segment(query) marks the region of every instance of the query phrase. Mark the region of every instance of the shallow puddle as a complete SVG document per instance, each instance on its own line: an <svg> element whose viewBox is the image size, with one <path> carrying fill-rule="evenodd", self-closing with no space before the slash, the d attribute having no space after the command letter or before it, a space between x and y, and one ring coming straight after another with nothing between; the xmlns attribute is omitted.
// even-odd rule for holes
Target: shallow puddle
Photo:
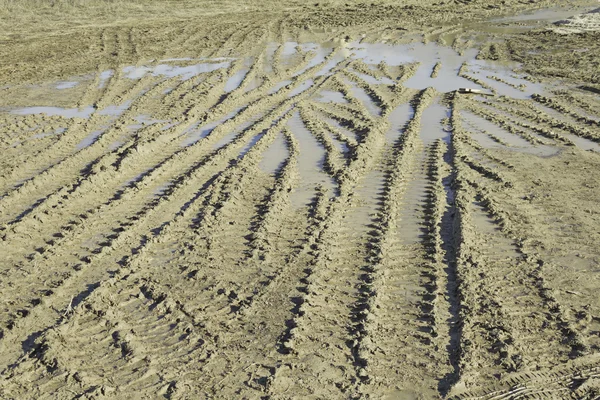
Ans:
<svg viewBox="0 0 600 400"><path fill-rule="evenodd" d="M66 118L82 118L86 119L90 117L95 110L96 109L92 106L85 107L80 109L78 108L67 109L58 107L47 107L39 106L37 107L29 107L13 110L12 111L13 114L24 115L45 114L50 117L55 116L60 116Z"/></svg>
<svg viewBox="0 0 600 400"><path fill-rule="evenodd" d="M389 115L389 119L390 127L386 133L386 143L389 145L394 145L400 137L405 127L409 120L413 117L414 113L413 107L408 103L404 103L393 110Z"/></svg>
<svg viewBox="0 0 600 400"><path fill-rule="evenodd" d="M62 90L67 89L73 88L79 84L79 82L69 81L63 81L65 82L60 82L56 85L56 89Z"/></svg>
<svg viewBox="0 0 600 400"><path fill-rule="evenodd" d="M517 15L497 18L489 20L489 22L529 22L533 21L538 22L546 22L550 21L553 22L565 19L573 16L593 9L595 7L588 7L575 9L571 8L562 8L556 7L554 8L542 9Z"/></svg>
<svg viewBox="0 0 600 400"><path fill-rule="evenodd" d="M105 129L99 129L101 130L96 130L87 135L87 136L76 145L76 150L81 150L89 146L95 142L101 134L102 135L105 131Z"/></svg>
<svg viewBox="0 0 600 400"><path fill-rule="evenodd" d="M348 103L348 102L342 93L337 91L325 90L321 90L316 96L316 101L330 103Z"/></svg>
<svg viewBox="0 0 600 400"><path fill-rule="evenodd" d="M202 126L198 129L196 128L185 134L185 139L179 144L183 147L189 146L204 138L210 134L215 128L236 115L244 108L242 107L236 109L224 117L219 120ZM218 148L230 141L235 134L236 133L232 133L232 136L229 136L225 139L217 143L214 148Z"/></svg>
<svg viewBox="0 0 600 400"><path fill-rule="evenodd" d="M243 81L247 74L249 70L248 69L244 69L239 71L230 77L227 81L224 88L225 93L229 93L238 88Z"/></svg>
<svg viewBox="0 0 600 400"><path fill-rule="evenodd" d="M355 83L351 81L346 79L341 79L350 87L351 95L359 101L369 112L373 116L379 116L381 112L380 108L374 103L372 99L364 89L360 87Z"/></svg>
<svg viewBox="0 0 600 400"><path fill-rule="evenodd" d="M289 151L286 144L286 141L283 134L281 132L263 154L262 160L260 161L259 165L262 170L270 174L274 174L277 173L289 155Z"/></svg>
<svg viewBox="0 0 600 400"><path fill-rule="evenodd" d="M180 66L164 64L160 64L154 67L142 66L139 67L133 66L124 67L122 71L128 79L140 79L147 74L151 74L154 76L164 76L168 78L175 77L179 77L183 80L189 79L197 75L214 71L220 69L230 67L230 62L222 62L218 63L203 63L187 66Z"/></svg>
<svg viewBox="0 0 600 400"><path fill-rule="evenodd" d="M322 185L332 196L337 185L334 179L326 173L323 169L326 153L325 149L314 136L305 126L297 112L289 119L288 126L298 142L299 152L297 167L300 180L299 184L292 194L292 204L296 207L301 207L309 204L316 194L316 185Z"/></svg>
<svg viewBox="0 0 600 400"><path fill-rule="evenodd" d="M311 87L314 83L313 79L309 79L304 81L289 93L289 97L293 97L305 91Z"/></svg>
<svg viewBox="0 0 600 400"><path fill-rule="evenodd" d="M537 93L542 94L546 92L544 85L533 83L519 77L513 72L521 66L517 63L507 62L497 63L492 61L474 60L468 62L467 70L470 75L482 81L496 90L496 94L519 99L525 99L530 98L532 94ZM505 81L501 83L498 79Z"/></svg>
<svg viewBox="0 0 600 400"><path fill-rule="evenodd" d="M444 126L442 121L449 116L449 111L447 107L442 105L436 100L423 111L421 122L421 129L420 136L425 144L429 144L438 139L442 139L446 142L450 142L450 131Z"/></svg>

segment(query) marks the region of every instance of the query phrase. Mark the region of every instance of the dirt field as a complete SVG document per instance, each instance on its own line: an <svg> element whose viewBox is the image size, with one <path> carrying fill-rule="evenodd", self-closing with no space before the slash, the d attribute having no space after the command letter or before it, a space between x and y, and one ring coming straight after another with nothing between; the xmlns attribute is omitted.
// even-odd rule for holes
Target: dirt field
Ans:
<svg viewBox="0 0 600 400"><path fill-rule="evenodd" d="M55 6L4 1L0 17L0 398L5 399L552 399L600 399L600 12L596 1L571 1L562 8L550 8L557 2L472 0L349 2L130 2L56 2ZM476 89L479 93L460 93L459 88Z"/></svg>

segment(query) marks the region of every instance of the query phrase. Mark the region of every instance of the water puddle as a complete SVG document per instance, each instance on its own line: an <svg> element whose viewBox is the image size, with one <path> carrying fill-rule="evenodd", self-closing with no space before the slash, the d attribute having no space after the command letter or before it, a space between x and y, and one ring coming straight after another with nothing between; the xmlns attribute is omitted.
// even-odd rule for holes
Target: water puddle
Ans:
<svg viewBox="0 0 600 400"><path fill-rule="evenodd" d="M588 7L581 9L575 10L572 8L564 8L554 7L556 8L542 9L533 11L513 16L502 17L489 20L489 22L523 22L527 21L544 22L552 21L553 22L569 18L586 11L592 10L594 7Z"/></svg>
<svg viewBox="0 0 600 400"><path fill-rule="evenodd" d="M100 73L99 80L98 89L103 89L106 85L107 80L112 77L114 73L114 70L107 70Z"/></svg>
<svg viewBox="0 0 600 400"><path fill-rule="evenodd" d="M286 142L284 135L280 133L263 154L263 157L259 164L260 169L270 174L276 174L279 170L289 155L289 151L287 147Z"/></svg>
<svg viewBox="0 0 600 400"><path fill-rule="evenodd" d="M322 185L325 190L332 194L337 185L334 179L326 173L323 169L326 154L326 150L304 125L298 113L295 113L288 122L288 126L298 142L299 150L299 156L297 165L300 182L292 194L292 204L296 207L302 207L310 203L316 193L316 185Z"/></svg>
<svg viewBox="0 0 600 400"><path fill-rule="evenodd" d="M231 132L227 134L216 143L212 146L216 150L226 145L235 139L236 135L237 136L256 123L261 116L264 116L261 114L257 114L247 121L238 126L231 130ZM220 121L219 124L223 122L229 118L226 118ZM234 113L229 115L233 116Z"/></svg>
<svg viewBox="0 0 600 400"><path fill-rule="evenodd" d="M35 134L30 137L33 139L39 139L44 138L50 136L58 135L64 133L66 130L66 128L57 128L56 130L52 132L48 132Z"/></svg>
<svg viewBox="0 0 600 400"><path fill-rule="evenodd" d="M62 81L64 82L59 82L56 86L55 85L56 89L61 90L73 88L79 84L79 82L67 81Z"/></svg>
<svg viewBox="0 0 600 400"><path fill-rule="evenodd" d="M316 101L328 103L348 103L348 102L342 93L337 91L325 90L321 90L317 95Z"/></svg>
<svg viewBox="0 0 600 400"><path fill-rule="evenodd" d="M120 116L128 109L132 102L128 100L129 101L127 101L120 105L114 105L108 106L97 112L98 115L109 116L114 117L118 117Z"/></svg>
<svg viewBox="0 0 600 400"><path fill-rule="evenodd" d="M309 43L301 44L300 47L302 51L307 52L309 51L314 53L314 57L310 60L306 66L297 71L294 76L298 76L310 69L325 61L325 60L334 50L332 42L328 42L320 45L315 43ZM321 74L326 74L328 71L321 70ZM334 64L330 67L332 68L336 65Z"/></svg>
<svg viewBox="0 0 600 400"><path fill-rule="evenodd" d="M353 70L352 72L366 82L370 84L379 85L377 84L393 85L395 82L390 79L386 77L377 78L371 75L366 74Z"/></svg>
<svg viewBox="0 0 600 400"><path fill-rule="evenodd" d="M334 68L338 66L338 64L346 59L347 55L342 51L338 51L323 67L320 71L316 73L316 77L321 76L329 75Z"/></svg>
<svg viewBox="0 0 600 400"><path fill-rule="evenodd" d="M222 124L226 121L232 118L240 112L244 108L242 107L236 109L219 120L202 126L198 129L196 125L189 130L188 132L183 134L182 136L186 136L179 146L186 147L194 144L198 141L204 138L210 134L216 127ZM215 148L222 147L220 146L216 146Z"/></svg>
<svg viewBox="0 0 600 400"><path fill-rule="evenodd" d="M285 80L278 83L269 90L268 93L271 94L278 92L280 90L284 87L288 85L293 82L290 80Z"/></svg>
<svg viewBox="0 0 600 400"><path fill-rule="evenodd" d="M242 159L244 155L248 153L253 146L257 144L260 139L265 135L266 131L266 130L254 136L244 147L241 151L238 157L238 159Z"/></svg>
<svg viewBox="0 0 600 400"><path fill-rule="evenodd" d="M218 62L216 63L203 63L187 66L179 66L164 64L160 64L152 67L144 66L137 67L133 66L124 67L122 71L128 79L140 79L147 74L151 74L154 76L164 76L168 78L179 77L183 80L189 79L197 75L214 71L220 69L230 67L230 62Z"/></svg>
<svg viewBox="0 0 600 400"><path fill-rule="evenodd" d="M227 81L224 87L224 89L225 93L229 93L238 88L246 76L249 70L248 69L244 69L239 71L230 77Z"/></svg>
<svg viewBox="0 0 600 400"><path fill-rule="evenodd" d="M106 130L102 129L100 130L96 130L92 132L82 140L76 145L76 150L81 150L89 146L95 142L98 138L104 131Z"/></svg>
<svg viewBox="0 0 600 400"><path fill-rule="evenodd" d="M151 197L160 197L165 194L166 191L172 186L173 182L171 181L166 181L168 182L163 183L156 187L152 193Z"/></svg>
<svg viewBox="0 0 600 400"><path fill-rule="evenodd" d="M450 138L450 130L446 129L442 121L450 116L448 108L440 104L438 100L436 100L424 110L422 115L420 136L425 144L430 144L438 139L442 139L449 144Z"/></svg>
<svg viewBox="0 0 600 400"><path fill-rule="evenodd" d="M322 116L322 120L335 128L343 135L355 141L359 139L357 139L357 134L353 131L345 127L338 121L332 118Z"/></svg>
<svg viewBox="0 0 600 400"><path fill-rule="evenodd" d="M256 77L250 81L247 85L246 90L245 88L244 93L248 93L258 88L263 84L264 80L262 77Z"/></svg>
<svg viewBox="0 0 600 400"><path fill-rule="evenodd" d="M45 114L50 117L55 116L60 116L66 118L81 118L88 119L96 109L92 106L90 106L79 109L80 108L64 109L66 108L55 107L35 106L33 107L27 107L19 109L13 110L12 109L11 113L19 115L24 115Z"/></svg>
<svg viewBox="0 0 600 400"><path fill-rule="evenodd" d="M521 67L516 63L497 63L485 60L476 60L477 49L469 49L460 54L453 49L433 42L425 44L421 42L397 45L384 43L370 43L353 41L349 43L343 42L337 44L329 42L323 44L287 42L283 44L282 58L297 56L296 50L297 46L302 51L311 51L317 54L307 67L303 68L297 75L325 60L332 51L336 52L316 76L330 75L333 68L344 60L362 60L369 68L383 62L391 68L410 63L420 63L416 73L403 84L407 87L421 90L431 86L441 92L449 92L464 87L483 89L476 83L457 75L463 63L467 63L469 73L474 75L497 90L499 94L519 98L527 98L534 92L543 93L544 86L532 83L515 74L514 69ZM369 84L392 84L395 82L388 78L376 78L367 74L353 71ZM432 77L433 68L438 62L440 66L436 76Z"/></svg>
<svg viewBox="0 0 600 400"><path fill-rule="evenodd" d="M342 82L343 80L350 88L351 95L359 101L369 112L373 116L380 116L380 108L376 105L368 94L364 89L357 86L357 84L347 79L342 78Z"/></svg>
<svg viewBox="0 0 600 400"><path fill-rule="evenodd" d="M293 97L305 91L311 87L314 83L313 79L309 79L304 81L289 93L289 97Z"/></svg>
<svg viewBox="0 0 600 400"><path fill-rule="evenodd" d="M408 102L397 107L389 114L389 119L390 127L386 133L386 143L391 146L395 144L402 134L405 126L408 122L414 115L414 111L412 107Z"/></svg>

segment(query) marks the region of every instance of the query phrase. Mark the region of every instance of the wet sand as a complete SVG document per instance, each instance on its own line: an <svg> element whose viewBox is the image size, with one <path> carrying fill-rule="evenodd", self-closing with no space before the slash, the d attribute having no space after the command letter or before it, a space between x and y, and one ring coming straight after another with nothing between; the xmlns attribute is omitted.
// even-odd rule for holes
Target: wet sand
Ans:
<svg viewBox="0 0 600 400"><path fill-rule="evenodd" d="M430 399L595 398L600 391L600 207L600 83L597 66L600 42L588 1L569 8L535 10L509 0L502 9L455 1L425 6L381 4L370 8L332 3L279 10L230 13L194 27L186 19L84 28L50 39L15 38L0 44L0 52L11 60L0 65L0 295L0 397L5 399L108 398ZM49 63L41 63L44 52L65 48ZM459 93L465 87L481 93Z"/></svg>

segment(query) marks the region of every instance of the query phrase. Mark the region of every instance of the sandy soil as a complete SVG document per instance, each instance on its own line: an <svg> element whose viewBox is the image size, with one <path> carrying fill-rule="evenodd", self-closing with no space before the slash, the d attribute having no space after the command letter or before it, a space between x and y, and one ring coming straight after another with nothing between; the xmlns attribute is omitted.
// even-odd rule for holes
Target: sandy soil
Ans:
<svg viewBox="0 0 600 400"><path fill-rule="evenodd" d="M231 1L218 17L211 2L204 11L190 5L137 19L131 15L109 23L76 15L70 24L51 13L36 33L28 24L7 23L0 49L0 322L0 399L203 399L438 399L594 399L600 396L600 148L600 33L591 22L595 2L570 2L567 8L549 9L550 2L452 1L434 3L278 3L270 9L254 4L243 10ZM477 89L480 93L460 94L462 87Z"/></svg>

